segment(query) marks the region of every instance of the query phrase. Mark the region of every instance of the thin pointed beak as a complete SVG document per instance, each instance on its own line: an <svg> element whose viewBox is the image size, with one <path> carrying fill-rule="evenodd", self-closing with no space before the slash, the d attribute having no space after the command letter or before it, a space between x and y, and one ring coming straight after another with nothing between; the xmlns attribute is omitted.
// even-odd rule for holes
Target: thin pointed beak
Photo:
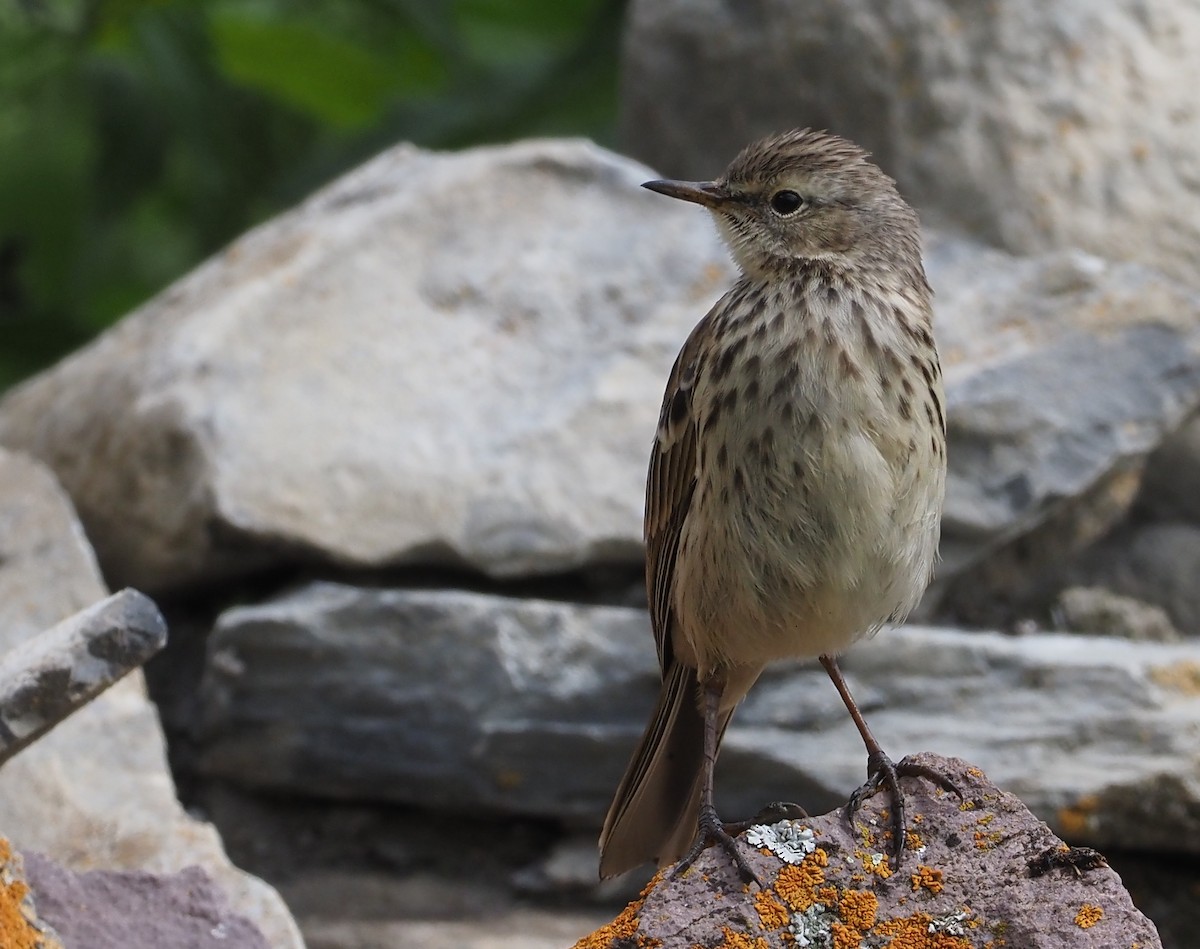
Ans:
<svg viewBox="0 0 1200 949"><path fill-rule="evenodd" d="M692 182L672 180L655 180L644 183L641 187L669 196L715 209L731 201L732 197L729 191L715 182Z"/></svg>

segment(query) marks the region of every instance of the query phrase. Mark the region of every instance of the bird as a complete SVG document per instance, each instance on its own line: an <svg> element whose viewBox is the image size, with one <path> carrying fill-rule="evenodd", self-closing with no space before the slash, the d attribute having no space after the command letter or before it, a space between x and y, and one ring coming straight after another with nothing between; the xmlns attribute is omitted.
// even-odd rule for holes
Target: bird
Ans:
<svg viewBox="0 0 1200 949"><path fill-rule="evenodd" d="M900 777L917 775L955 792L951 779L908 758L894 764L871 733L840 671L837 657L856 641L904 619L925 592L936 562L946 471L946 419L939 357L932 329L932 290L924 274L918 216L863 148L828 131L805 128L773 134L742 149L720 178L710 181L653 180L642 187L708 209L738 268L734 283L689 334L669 374L649 463L644 523L647 598L661 675L658 703L614 795L599 841L601 877L611 877L651 861L683 871L710 845L722 846L746 880L755 879L732 834L749 825L722 823L713 802L714 768L723 734L735 709L769 663L790 658L819 658L867 746L867 781L847 800L847 816L881 788L892 796L893 865L902 860L906 820Z"/></svg>

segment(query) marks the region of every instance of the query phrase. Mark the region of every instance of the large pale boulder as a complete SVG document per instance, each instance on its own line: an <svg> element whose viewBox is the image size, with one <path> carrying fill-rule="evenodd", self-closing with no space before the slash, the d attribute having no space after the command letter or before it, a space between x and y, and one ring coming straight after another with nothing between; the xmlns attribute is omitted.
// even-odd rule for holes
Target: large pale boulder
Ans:
<svg viewBox="0 0 1200 949"><path fill-rule="evenodd" d="M202 865L221 886L235 910L254 921L276 949L301 949L303 944L292 917L273 887L231 865L213 826L189 817L180 805L166 760L163 735L140 673L134 671L6 763L0 774L0 829L20 851L41 851L73 869L139 869L170 873L194 864ZM0 451L0 654L107 595L94 558L64 491L44 467L29 457Z"/></svg>
<svg viewBox="0 0 1200 949"><path fill-rule="evenodd" d="M714 233L697 216L639 189L650 171L583 142L536 142L443 155L395 147L227 249L80 353L7 397L0 412L0 442L25 447L51 464L74 496L109 577L154 591L266 561L313 555L343 564L375 566L403 562L462 564L497 575L562 571L592 560L639 558L642 482L663 380L689 323L701 316L729 277L730 267Z"/></svg>
<svg viewBox="0 0 1200 949"><path fill-rule="evenodd" d="M923 212L961 224L983 238L1021 252L1077 246L1113 259L1141 260L1195 283L1200 243L1200 121L1193 91L1200 85L1200 7L1193 3L1132 0L1028 0L967 4L951 0L813 0L801 4L785 0L634 0L627 29L622 84L622 140L629 152L674 177L714 177L743 145L764 132L804 125L827 127L867 146Z"/></svg>
<svg viewBox="0 0 1200 949"><path fill-rule="evenodd" d="M304 559L345 566L464 565L497 577L559 572L607 561L639 564L644 468L664 381L679 345L732 276L726 255L702 211L640 190L649 169L582 142L528 142L449 155L394 148L236 243L88 347L0 400L0 441L33 452L53 467L77 503L110 579L153 591L185 588L201 580ZM1200 401L1200 299L1153 272L1069 251L1019 259L933 232L927 253L946 372L951 445L942 575L947 580L1050 521L1058 561L1123 515L1136 488L1142 457ZM1001 574L975 589L1004 588Z"/></svg>

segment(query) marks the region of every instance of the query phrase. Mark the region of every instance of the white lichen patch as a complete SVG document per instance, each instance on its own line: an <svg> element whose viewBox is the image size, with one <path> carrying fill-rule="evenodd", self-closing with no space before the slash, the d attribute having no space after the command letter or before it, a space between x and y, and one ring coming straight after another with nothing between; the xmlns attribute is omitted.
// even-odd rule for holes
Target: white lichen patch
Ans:
<svg viewBox="0 0 1200 949"><path fill-rule="evenodd" d="M971 914L967 912L950 913L933 920L928 924L928 934L935 934L941 933L952 936L967 936L967 929L965 925Z"/></svg>
<svg viewBox="0 0 1200 949"><path fill-rule="evenodd" d="M784 820L772 825L754 825L746 831L746 840L755 847L764 847L788 864L800 864L805 857L816 849L815 833L795 820Z"/></svg>
<svg viewBox="0 0 1200 949"><path fill-rule="evenodd" d="M834 941L832 926L838 919L838 915L822 903L815 903L802 912L793 915L788 930L794 938L796 945L805 949L833 949Z"/></svg>

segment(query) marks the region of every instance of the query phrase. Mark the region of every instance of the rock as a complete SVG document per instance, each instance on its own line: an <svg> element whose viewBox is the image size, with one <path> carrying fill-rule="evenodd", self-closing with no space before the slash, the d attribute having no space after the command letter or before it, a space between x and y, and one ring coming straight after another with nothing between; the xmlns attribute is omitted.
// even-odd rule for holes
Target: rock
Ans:
<svg viewBox="0 0 1200 949"><path fill-rule="evenodd" d="M599 925L598 912L584 913L529 907L490 913L479 919L400 921L361 920L315 920L306 925L310 949L441 949L508 949L517 945L523 949L561 949L581 934Z"/></svg>
<svg viewBox="0 0 1200 949"><path fill-rule="evenodd" d="M881 5L870 0L828 0L804 4L767 0L749 8L735 0L637 0L631 7L624 48L621 135L632 154L674 177L713 177L746 142L766 132L801 125L827 127L866 145L924 213L964 226L988 241L1023 253L1077 246L1113 259L1140 260L1193 282L1200 241L1200 122L1191 91L1200 81L1200 8L1184 3L1164 3L1012 0L983 9L965 8L948 0L902 0Z"/></svg>
<svg viewBox="0 0 1200 949"><path fill-rule="evenodd" d="M1099 584L1125 595L1163 608L1178 630L1187 636L1200 637L1200 588L1195 580L1200 574L1200 526L1168 523L1138 526L1118 533L1092 551L1067 573L1073 582Z"/></svg>
<svg viewBox="0 0 1200 949"><path fill-rule="evenodd" d="M95 604L0 655L0 764L40 737L61 720L146 661L166 644L166 623L154 602L136 591L127 589Z"/></svg>
<svg viewBox="0 0 1200 949"><path fill-rule="evenodd" d="M202 690L204 750L198 765L205 774L246 786L287 790L343 798L368 798L448 809L481 808L538 815L595 817L623 767L628 739L657 690L647 614L630 608L581 606L450 591L391 589L364 590L340 584L316 583L265 604L234 608L221 615L209 641L209 661Z"/></svg>
<svg viewBox="0 0 1200 949"><path fill-rule="evenodd" d="M315 583L266 603L228 610L213 633L202 699L206 722L200 766L207 775L273 791L417 804L438 810L536 815L598 826L657 692L657 674L646 614L639 610L524 600L456 591L385 589ZM841 666L876 734L894 756L923 746L977 760L1071 842L1200 853L1200 764L1192 753L1200 721L1200 643L1162 644L1063 634L1014 638L992 633L902 626L852 648ZM736 715L726 738L716 785L723 811L731 818L757 812L766 800L797 800L811 811L837 805L862 779L866 753L839 699L819 666L770 668Z"/></svg>
<svg viewBox="0 0 1200 949"><path fill-rule="evenodd" d="M509 887L509 879L541 858L562 832L555 822L517 820L510 816L476 810L438 811L382 806L373 801L343 802L308 796L262 796L240 791L226 782L197 782L198 804L221 829L230 854L242 866L275 883L295 911L309 949L443 949L497 949L565 946L605 922L612 910L637 894L640 884L616 897L614 887L595 894L606 906L581 905L579 888L538 888L539 906L533 904L528 887ZM596 889L595 833L587 830L589 857L588 882Z"/></svg>
<svg viewBox="0 0 1200 949"><path fill-rule="evenodd" d="M238 242L82 351L0 400L0 441L24 447L50 463L76 500L110 578L153 592L181 591L208 579L303 561L362 568L462 565L499 577L553 573L606 563L640 565L642 497L648 448L665 379L680 342L731 278L730 264L703 212L640 191L650 170L581 142L532 142L444 155L394 148ZM1059 561L1106 530L1129 507L1144 456L1200 402L1200 299L1152 272L1071 252L1021 260L965 240L933 234L928 255L947 377L951 448L942 580L966 570L1046 524L1057 544L1032 543L1024 572L1036 571L1043 548ZM967 581L969 590L1001 590L1017 581L1001 572Z"/></svg>
<svg viewBox="0 0 1200 949"><path fill-rule="evenodd" d="M64 949L60 937L49 924L38 916L32 893L29 887L21 855L13 852L8 841L0 836L0 944L7 949Z"/></svg>
<svg viewBox="0 0 1200 949"><path fill-rule="evenodd" d="M0 826L21 851L41 850L73 869L110 868L171 872L195 863L203 866L219 882L236 910L254 920L267 936L273 949L299 949L303 944L289 913L274 889L229 864L213 826L191 819L179 805L165 758L162 733L153 707L148 700L141 672L134 671L4 765L0 787ZM26 456L0 451L0 654L108 595L92 554L66 495L45 468Z"/></svg>
<svg viewBox="0 0 1200 949"><path fill-rule="evenodd" d="M1015 591L1101 536L1126 513L1136 495L1143 458L1200 403L1200 297L1136 265L1113 265L1074 251L1020 259L958 239L935 236L928 242L927 269L935 289L936 324L946 380L950 450L939 580L943 588L958 576L959 589L949 595L978 602L998 593Z"/></svg>
<svg viewBox="0 0 1200 949"><path fill-rule="evenodd" d="M193 865L173 874L157 874L140 871L95 870L76 873L36 853L28 853L27 862L30 881L43 913L70 945L98 949L200 949L219 945L223 949L272 949L263 935L248 919L231 911L218 887L203 869Z"/></svg>
<svg viewBox="0 0 1200 949"><path fill-rule="evenodd" d="M1059 628L1065 631L1081 632L1115 636L1138 641L1177 642L1182 638L1164 610L1133 598L1119 595L1101 587L1072 587L1060 592L1054 614Z"/></svg>
<svg viewBox="0 0 1200 949"><path fill-rule="evenodd" d="M714 232L690 209L659 201L638 187L652 172L586 143L560 140L436 155L404 146L390 150L236 243L69 360L6 396L0 409L0 442L23 447L47 461L70 490L110 577L153 592L296 557L370 568L407 562L464 565L498 576L565 571L590 561L639 560L644 469L666 375L682 339L727 283L732 267Z"/></svg>
<svg viewBox="0 0 1200 949"><path fill-rule="evenodd" d="M1167 437L1159 448L1147 459L1145 479L1138 504L1154 518L1163 521L1180 521L1200 526L1200 492L1196 489L1200 481L1200 413L1192 417L1175 433Z"/></svg>
<svg viewBox="0 0 1200 949"><path fill-rule="evenodd" d="M690 872L673 881L657 878L642 899L629 906L612 924L576 943L575 949L615 949L636 944L685 949L696 946L755 947L898 945L953 949L1005 945L1033 949L1134 946L1163 947L1153 924L1135 909L1120 880L1098 854L1075 854L1013 796L989 782L982 772L960 760L923 755L917 759L950 776L964 793L964 801L915 779L905 779L912 853L895 874L887 862L885 799L872 797L851 827L840 810L822 817L751 829L765 845L755 850L747 843L743 852L765 887L743 886L727 856L715 847L704 852ZM1079 864L1062 863L1074 855Z"/></svg>

